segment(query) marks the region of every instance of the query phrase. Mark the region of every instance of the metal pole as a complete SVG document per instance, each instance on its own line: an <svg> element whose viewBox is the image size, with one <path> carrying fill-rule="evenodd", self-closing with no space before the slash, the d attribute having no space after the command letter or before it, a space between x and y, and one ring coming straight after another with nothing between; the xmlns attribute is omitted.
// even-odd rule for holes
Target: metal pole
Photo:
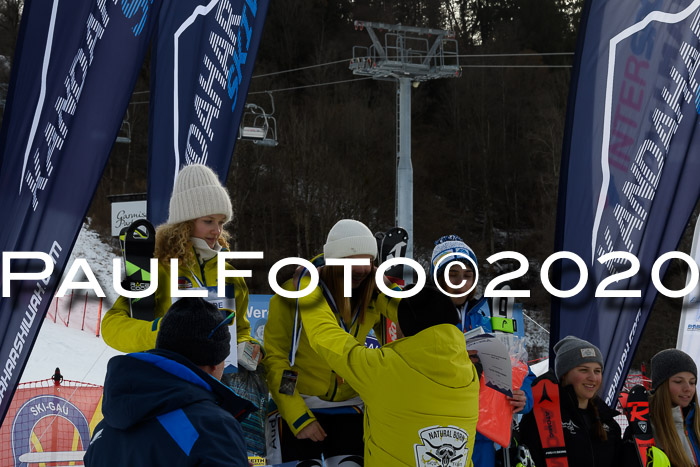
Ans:
<svg viewBox="0 0 700 467"><path fill-rule="evenodd" d="M69 303L67 320L65 322L66 327L68 327L70 318L70 314L72 306L72 302L73 298L74 290L71 290L70 302Z"/></svg>
<svg viewBox="0 0 700 467"><path fill-rule="evenodd" d="M100 331L101 318L102 302L103 298L101 296L99 300L99 305L97 322L96 333L96 337L99 337Z"/></svg>
<svg viewBox="0 0 700 467"><path fill-rule="evenodd" d="M86 292L85 296L85 300L83 317L81 326L81 330L84 330L85 319L86 311L88 300L88 292Z"/></svg>
<svg viewBox="0 0 700 467"><path fill-rule="evenodd" d="M396 81L396 182L395 221L397 226L405 229L409 237L405 257L413 258L414 231L413 226L413 171L411 159L411 90L412 84L434 79L460 76L456 39L451 31L361 21L355 20L355 28L365 28L372 41L372 47L354 47L349 69L356 75L371 77L375 79ZM409 268L404 268L404 279L408 285L413 282L413 273L405 274ZM385 32L382 41L375 31ZM422 44L417 50L407 44L409 44Z"/></svg>
<svg viewBox="0 0 700 467"><path fill-rule="evenodd" d="M397 88L398 114L398 133L397 162L396 225L405 229L408 234L408 241L406 257L413 258L413 169L411 159L411 82L409 78L400 78ZM407 283L412 283L413 273L410 268L404 268L404 279Z"/></svg>

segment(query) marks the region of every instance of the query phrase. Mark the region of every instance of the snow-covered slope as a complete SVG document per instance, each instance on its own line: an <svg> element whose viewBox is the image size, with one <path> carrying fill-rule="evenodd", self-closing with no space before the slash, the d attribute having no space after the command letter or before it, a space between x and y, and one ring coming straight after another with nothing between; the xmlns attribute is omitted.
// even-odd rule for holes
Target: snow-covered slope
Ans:
<svg viewBox="0 0 700 467"><path fill-rule="evenodd" d="M21 382L35 381L49 378L54 374L55 368L59 367L65 379L86 382L103 385L108 360L112 357L121 354L105 344L101 338L78 329L73 329L47 319L43 324L42 328L30 355L27 365L22 375Z"/></svg>
<svg viewBox="0 0 700 467"><path fill-rule="evenodd" d="M68 327L59 320L55 324L51 318L45 318L38 337L21 378L21 382L35 381L49 378L54 374L55 368L59 367L65 379L80 381L103 385L108 359L120 353L105 344L101 337L96 337L94 333ZM67 271L75 258L85 258L106 295L102 305L102 315L110 308L117 296L112 287L112 259L114 255L110 247L100 240L99 235L84 225L80 233L68 264Z"/></svg>

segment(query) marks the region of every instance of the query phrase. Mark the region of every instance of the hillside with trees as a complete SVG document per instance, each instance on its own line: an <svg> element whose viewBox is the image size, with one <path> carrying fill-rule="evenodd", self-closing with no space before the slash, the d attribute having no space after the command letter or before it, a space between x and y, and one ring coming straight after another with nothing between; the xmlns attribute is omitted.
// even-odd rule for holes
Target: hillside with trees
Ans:
<svg viewBox="0 0 700 467"><path fill-rule="evenodd" d="M560 161L569 86L582 0L334 0L271 0L248 99L271 111L269 92L273 95L280 145L266 148L243 141L237 142L227 183L234 205L234 219L229 225L235 251L264 250L265 260L239 265L252 269L251 293L269 293L266 274L271 264L287 256L311 257L321 251L328 230L339 218L354 218L364 222L374 231L384 231L395 225L396 88L393 82L358 78L348 69L353 47L370 45L368 33L353 28L354 19L453 30L458 43L462 76L426 82L412 90L412 159L414 171L414 242L416 259L426 265L435 239L450 232L462 236L479 257L482 286L508 265L489 266L484 258L501 251L514 250L526 255L532 266L519 287L531 289L533 296L524 303L529 314L546 325L550 301L539 280L539 266L553 251ZM92 227L109 236L109 195L146 192L147 179L150 61L147 57L128 110L131 143L116 143L89 212ZM23 2L16 0L0 0L0 55L12 59ZM649 326L657 319L678 322L679 300L660 298ZM676 330L667 324L655 338L669 347ZM683 283L685 271L680 267L670 267L668 281ZM10 76L0 68L0 82L7 82ZM689 251L689 234L680 248Z"/></svg>

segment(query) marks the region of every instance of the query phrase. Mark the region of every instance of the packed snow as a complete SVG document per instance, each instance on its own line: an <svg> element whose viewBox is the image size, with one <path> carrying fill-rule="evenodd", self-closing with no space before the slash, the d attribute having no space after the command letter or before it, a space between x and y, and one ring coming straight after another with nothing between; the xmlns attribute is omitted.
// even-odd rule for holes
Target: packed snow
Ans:
<svg viewBox="0 0 700 467"><path fill-rule="evenodd" d="M115 256L110 246L102 242L98 234L83 224L66 271L76 258L85 258L107 297L102 300L101 314L99 308L99 298L90 291L86 302L85 291L76 290L73 299L68 295L52 302L21 378L22 383L50 378L58 366L65 379L103 385L108 361L111 357L122 354L105 344L101 336L96 336L100 318L111 306L118 296L114 291L112 285L112 260Z"/></svg>

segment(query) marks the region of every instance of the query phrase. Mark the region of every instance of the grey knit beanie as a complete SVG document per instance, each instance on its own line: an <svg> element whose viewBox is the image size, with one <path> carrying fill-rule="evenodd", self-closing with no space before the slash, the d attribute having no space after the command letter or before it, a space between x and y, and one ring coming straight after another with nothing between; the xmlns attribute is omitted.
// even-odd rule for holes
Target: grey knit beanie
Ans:
<svg viewBox="0 0 700 467"><path fill-rule="evenodd" d="M365 254L371 255L375 259L377 254L377 240L369 229L361 222L350 219L342 219L335 224L331 229L328 235L326 244L324 246L324 258L343 258L354 255Z"/></svg>
<svg viewBox="0 0 700 467"><path fill-rule="evenodd" d="M170 199L168 224L174 224L210 215L222 214L226 216L225 223L232 219L232 205L227 191L221 184L216 174L207 166L199 164L193 164L181 169L175 181L172 194Z"/></svg>
<svg viewBox="0 0 700 467"><path fill-rule="evenodd" d="M697 379L697 368L693 359L686 353L677 349L667 349L657 353L651 360L651 368L652 390L656 390L662 383L674 375L681 372L691 372Z"/></svg>
<svg viewBox="0 0 700 467"><path fill-rule="evenodd" d="M230 332L227 325L222 325L209 337L210 333L224 320L225 316L215 305L200 298L187 297L179 300L172 305L161 320L156 340L155 348L167 350L180 354L199 366L208 365L218 365L230 354Z"/></svg>
<svg viewBox="0 0 700 467"><path fill-rule="evenodd" d="M582 364L589 363L599 363L603 368L604 364L602 354L598 348L589 342L574 336L567 336L554 345L555 359L555 372L557 379L561 380L564 375L574 368Z"/></svg>

